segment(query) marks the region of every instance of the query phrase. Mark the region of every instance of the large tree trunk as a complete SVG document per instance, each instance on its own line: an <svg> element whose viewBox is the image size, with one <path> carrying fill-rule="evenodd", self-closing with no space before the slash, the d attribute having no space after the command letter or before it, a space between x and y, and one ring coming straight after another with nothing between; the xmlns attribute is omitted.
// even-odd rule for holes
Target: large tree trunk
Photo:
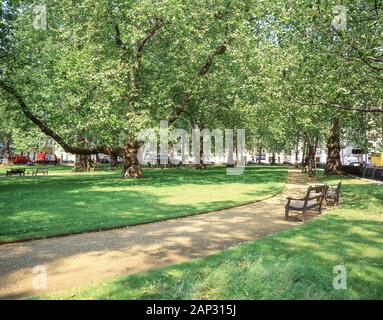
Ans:
<svg viewBox="0 0 383 320"><path fill-rule="evenodd" d="M340 156L340 145L339 122L339 117L333 117L330 132L327 142L327 146L328 152L325 170L325 175L341 175L342 171Z"/></svg>
<svg viewBox="0 0 383 320"><path fill-rule="evenodd" d="M83 170L87 172L90 171L93 166L92 164L91 155L82 155L76 154L75 157L75 169L78 170Z"/></svg>
<svg viewBox="0 0 383 320"><path fill-rule="evenodd" d="M87 172L89 172L93 166L92 162L91 155L80 154L76 154L75 157L75 170L81 171L83 170ZM78 143L84 147L86 148L89 144L88 140L81 134L78 134L77 139Z"/></svg>
<svg viewBox="0 0 383 320"><path fill-rule="evenodd" d="M143 172L140 164L138 160L138 152L140 145L138 141L134 140L126 144L124 148L123 158L124 164L123 162L122 178L143 178Z"/></svg>
<svg viewBox="0 0 383 320"><path fill-rule="evenodd" d="M316 150L319 139L317 139L314 143L311 138L306 134L304 138L303 156L302 159L302 172L304 173L308 173L311 178L315 175L315 160Z"/></svg>

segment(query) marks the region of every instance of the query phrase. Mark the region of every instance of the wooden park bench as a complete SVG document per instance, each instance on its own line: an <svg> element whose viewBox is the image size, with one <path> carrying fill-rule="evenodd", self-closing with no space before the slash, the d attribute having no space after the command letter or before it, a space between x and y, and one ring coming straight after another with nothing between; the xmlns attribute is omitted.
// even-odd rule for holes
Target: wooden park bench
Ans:
<svg viewBox="0 0 383 320"><path fill-rule="evenodd" d="M48 175L48 170L50 169L46 168L37 168L36 170L32 171L32 176L37 176L39 174Z"/></svg>
<svg viewBox="0 0 383 320"><path fill-rule="evenodd" d="M309 186L306 193L305 197L301 198L297 198L287 197L287 203L285 207L285 220L287 220L289 215L290 210L294 211L303 212L303 221L306 221L308 211L317 211L320 215L322 211L322 203L326 193L327 187L326 185L320 185L318 186ZM294 203L291 202L294 201Z"/></svg>
<svg viewBox="0 0 383 320"><path fill-rule="evenodd" d="M332 206L337 205L339 204L340 190L341 186L341 182L334 186L327 186L326 194L325 195L326 205Z"/></svg>
<svg viewBox="0 0 383 320"><path fill-rule="evenodd" d="M19 176L25 176L25 169L10 169L12 170L7 170L6 173L6 177L11 176L15 174L19 174Z"/></svg>

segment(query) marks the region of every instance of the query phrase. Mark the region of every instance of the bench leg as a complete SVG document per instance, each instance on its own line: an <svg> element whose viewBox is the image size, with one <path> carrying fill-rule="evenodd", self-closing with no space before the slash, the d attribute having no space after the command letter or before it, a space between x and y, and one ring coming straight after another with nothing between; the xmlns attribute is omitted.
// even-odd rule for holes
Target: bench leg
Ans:
<svg viewBox="0 0 383 320"><path fill-rule="evenodd" d="M288 217L289 209L286 205L285 210L285 220L288 220Z"/></svg>

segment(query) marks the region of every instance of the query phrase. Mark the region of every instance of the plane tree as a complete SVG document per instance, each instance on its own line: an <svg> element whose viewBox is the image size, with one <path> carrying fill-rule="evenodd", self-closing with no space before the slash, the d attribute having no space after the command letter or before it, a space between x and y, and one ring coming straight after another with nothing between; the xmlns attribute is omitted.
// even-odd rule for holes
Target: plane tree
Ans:
<svg viewBox="0 0 383 320"><path fill-rule="evenodd" d="M383 63L382 36L383 29L382 12L382 4L376 1L343 1L340 7L336 1L318 1L314 3L302 2L300 8L296 8L294 19L287 21L288 28L284 40L286 45L283 51L289 62L285 66L283 81L284 85L283 91L286 98L296 105L314 110L319 107L326 110L328 121L327 147L328 153L325 174L341 174L340 150L342 136L357 136L356 132L364 131L363 137L368 136L368 131L378 131L381 135L381 120L383 111L382 70Z"/></svg>
<svg viewBox="0 0 383 320"><path fill-rule="evenodd" d="M166 120L171 124L175 123L194 101L198 101L201 88L208 87L214 80L213 74L231 75L234 79L241 80L234 67L238 59L243 59L243 52L254 46L250 23L253 16L265 8L250 1L239 4L234 1L160 1L119 1L105 0L94 2L85 0L76 2L66 0L49 2L46 9L48 25L36 29L32 22L35 18L34 4L23 2L16 21L12 41L14 48L11 56L1 62L2 75L0 80L1 96L13 99L19 111L45 134L51 137L69 153L88 155L101 152L122 155L124 159L123 177L128 178L142 177L142 171L137 158L140 142L135 138L140 129L157 126L160 120Z"/></svg>

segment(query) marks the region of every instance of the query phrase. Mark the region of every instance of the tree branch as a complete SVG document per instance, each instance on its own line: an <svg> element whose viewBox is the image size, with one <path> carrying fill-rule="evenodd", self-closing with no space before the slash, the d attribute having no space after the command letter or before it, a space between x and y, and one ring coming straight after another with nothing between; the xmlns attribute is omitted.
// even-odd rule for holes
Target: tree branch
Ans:
<svg viewBox="0 0 383 320"><path fill-rule="evenodd" d="M124 48L125 44L123 42L121 38L121 35L118 23L116 23L114 24L115 34L115 41L116 47L120 48Z"/></svg>
<svg viewBox="0 0 383 320"><path fill-rule="evenodd" d="M207 74L211 67L215 57L223 54L226 52L228 44L228 40L226 40L213 51L215 52L210 53L206 59L204 64L200 69L197 75L197 79ZM178 117L178 116L184 112L188 104L193 93L192 89L185 92L181 99L181 102L173 109L171 111L168 115L167 120L169 124L173 123Z"/></svg>
<svg viewBox="0 0 383 320"><path fill-rule="evenodd" d="M354 108L348 105L344 105L336 103L322 102L309 102L301 100L295 97L289 93L286 89L285 91L286 95L293 101L301 105L306 106L319 106L330 107L349 111L353 111L367 113L383 113L383 106L376 107L368 109L356 108Z"/></svg>
<svg viewBox="0 0 383 320"><path fill-rule="evenodd" d="M158 31L163 26L164 22L162 18L154 17L153 19L151 28L147 31L145 36L141 40L137 42L136 46L135 55L135 59L133 68L132 73L133 71L133 83L134 89L138 90L139 89L139 85L138 78L140 70L142 58L142 53L144 48L148 41L154 37Z"/></svg>
<svg viewBox="0 0 383 320"><path fill-rule="evenodd" d="M364 63L370 68L376 71L381 72L383 71L383 67L377 66L372 64L372 62L376 62L380 63L383 62L383 57L379 56L365 56L363 53L357 46L352 39L348 40L346 40L351 49L355 51L357 53L359 60L360 60ZM332 29L339 35L339 31L333 27Z"/></svg>
<svg viewBox="0 0 383 320"><path fill-rule="evenodd" d="M376 71L383 71L383 67L380 67L372 64L371 62L383 62L383 58L381 57L368 56L364 56L364 55L358 47L351 41L349 41L349 44L352 49L356 52L360 60L366 64L369 67L375 70Z"/></svg>
<svg viewBox="0 0 383 320"><path fill-rule="evenodd" d="M5 83L4 81L0 80L0 88L9 94L17 101L19 105L21 110L25 116L37 126L38 126L40 130L48 136L55 140L66 152L75 154L88 155L99 153L105 153L109 149L104 146L99 146L92 149L89 149L72 146L66 143L64 139L45 124L37 117L30 111L21 95L17 92L15 88Z"/></svg>

